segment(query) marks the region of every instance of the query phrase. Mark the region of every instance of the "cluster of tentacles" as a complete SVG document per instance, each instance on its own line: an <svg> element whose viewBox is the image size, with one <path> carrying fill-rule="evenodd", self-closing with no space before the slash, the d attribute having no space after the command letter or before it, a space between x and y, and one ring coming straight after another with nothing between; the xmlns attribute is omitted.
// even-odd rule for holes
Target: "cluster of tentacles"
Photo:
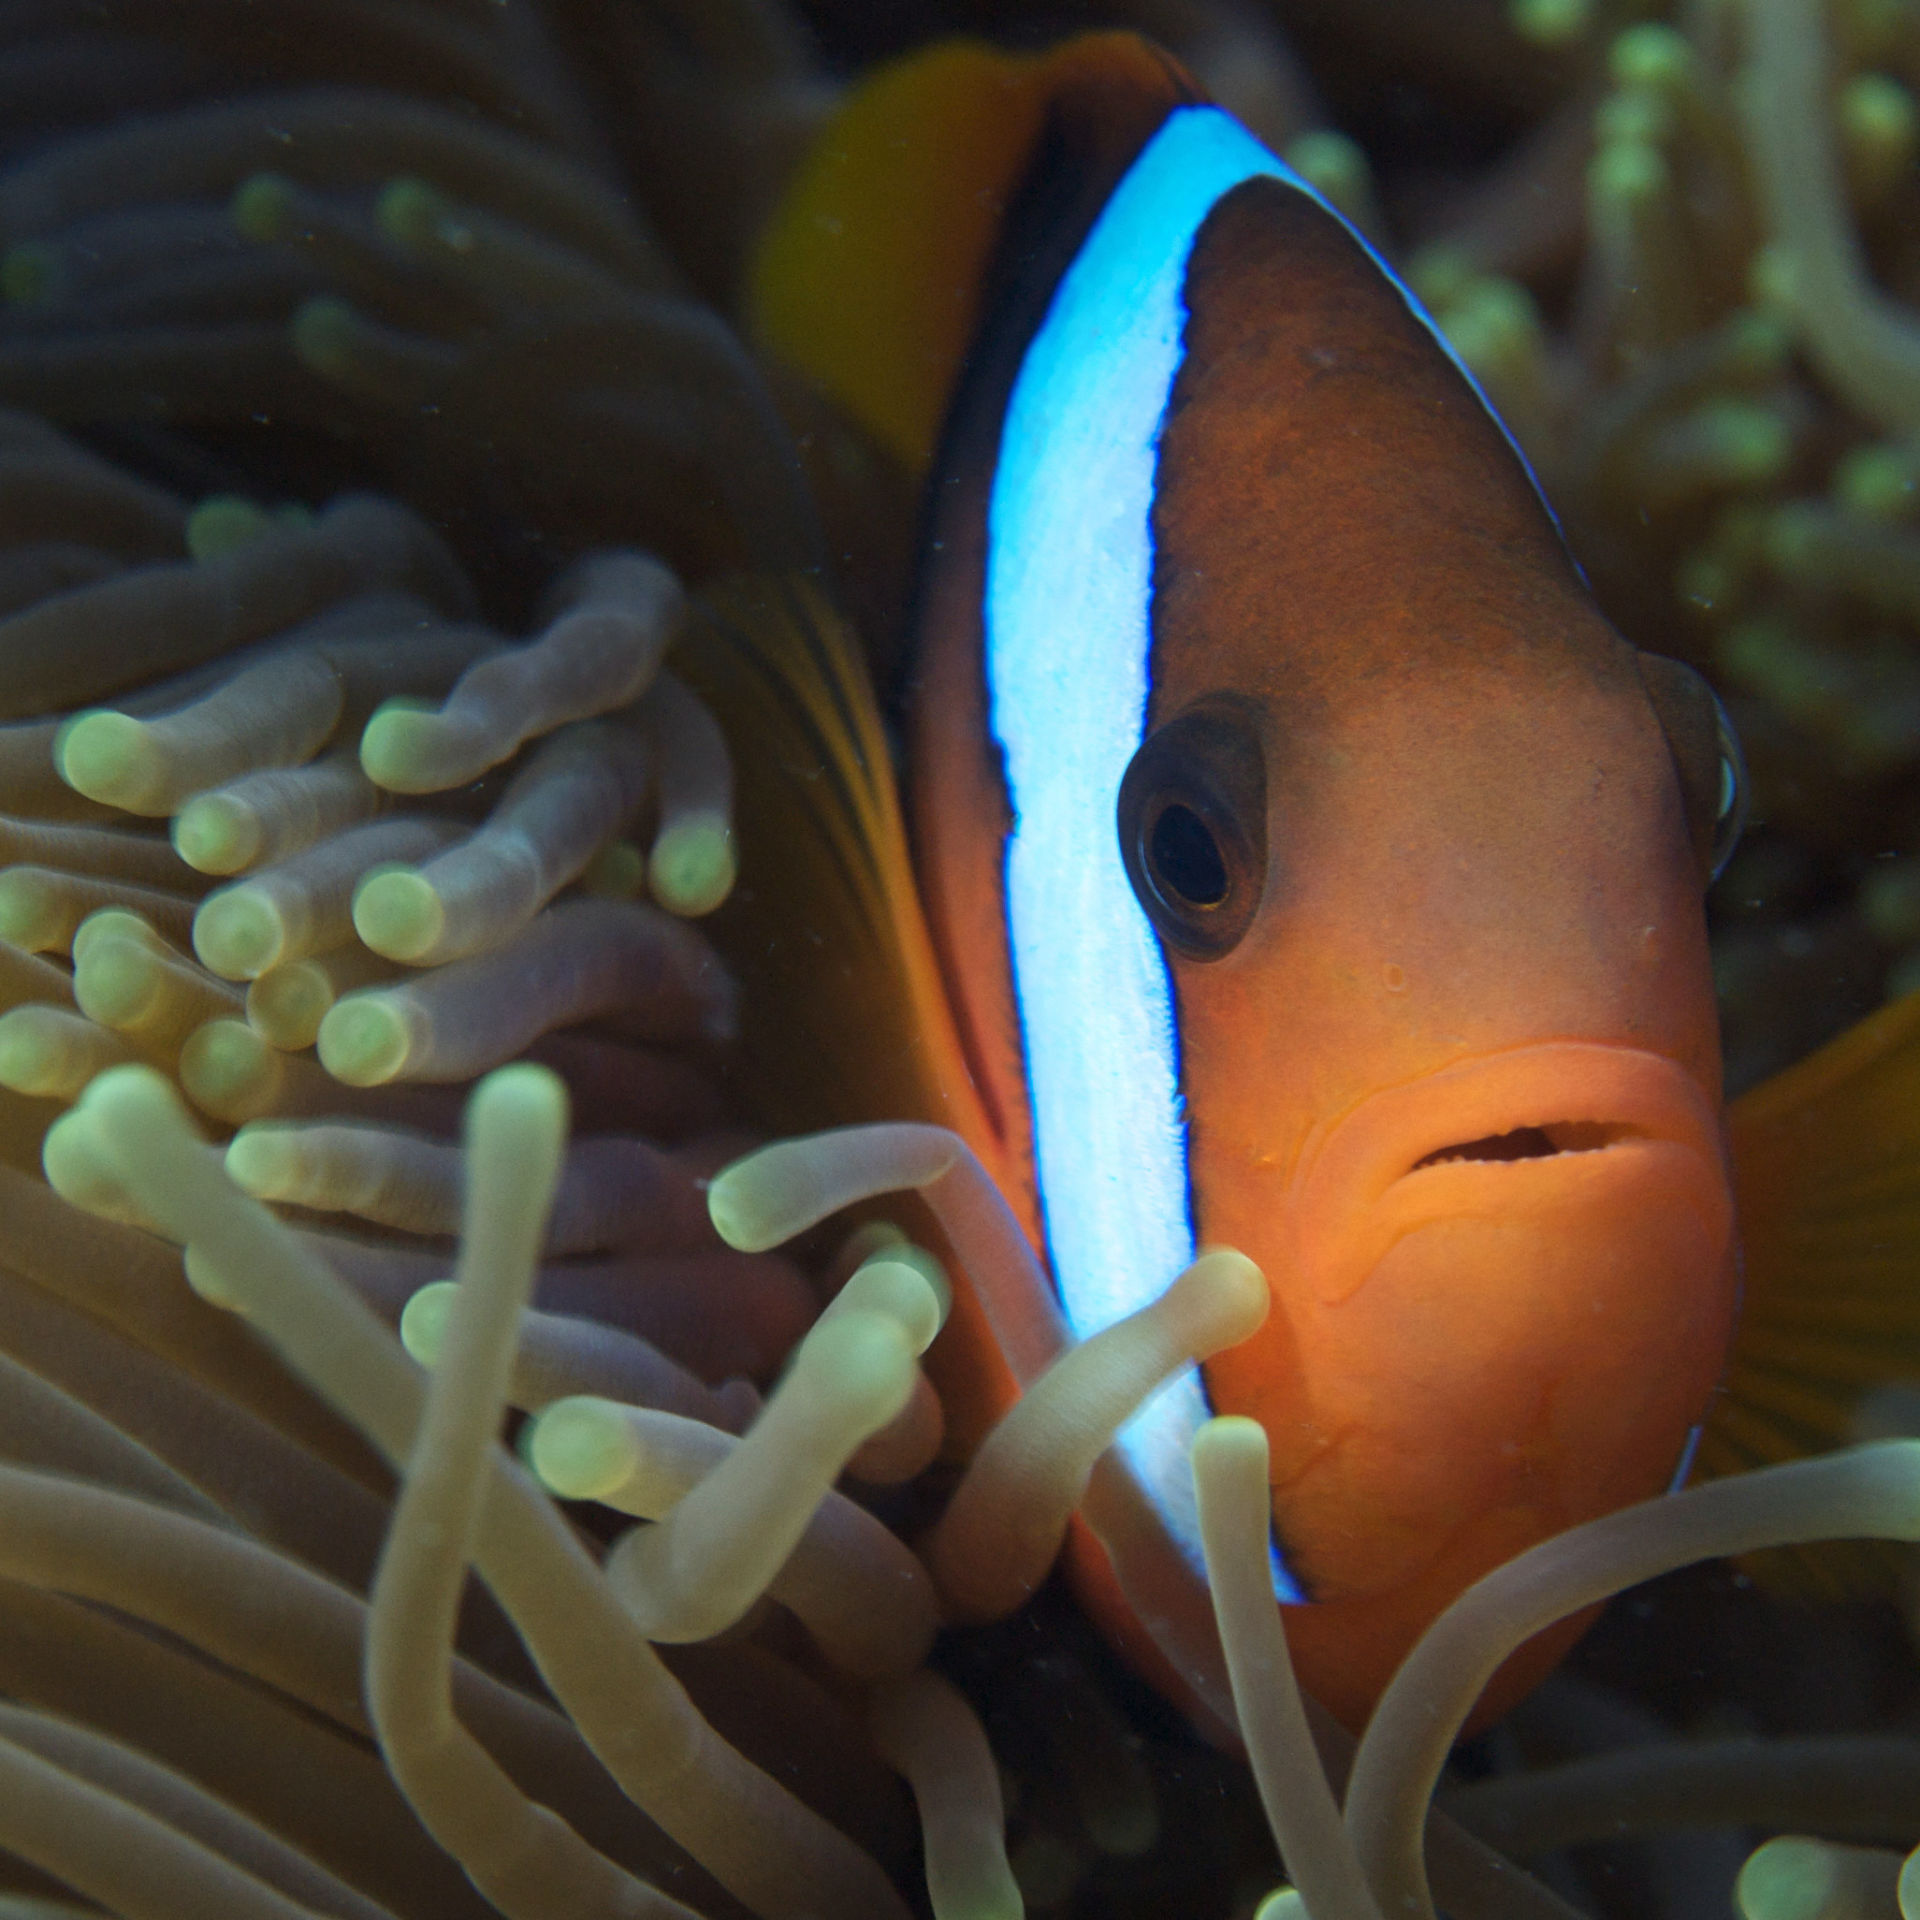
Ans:
<svg viewBox="0 0 1920 1920"><path fill-rule="evenodd" d="M116 3L95 16L27 3L0 13L0 855L0 1913L408 1916L700 1913L992 1916L1067 1902L1091 1855L1138 1853L1155 1821L1097 1694L1083 1803L1057 1827L1037 1787L1010 1864L1000 1778L972 1706L925 1662L943 1624L1012 1614L1039 1584L1076 1509L1127 1559L1126 1510L1100 1460L1107 1435L1169 1371L1246 1335L1265 1299L1245 1261L1209 1255L1148 1312L1046 1365L957 1486L933 1467L943 1416L918 1367L947 1299L939 1262L881 1223L790 1257L771 1250L854 1202L915 1189L983 1294L1031 1284L1029 1249L949 1136L888 1128L754 1153L730 1087L733 986L695 922L778 850L735 845L724 735L672 668L689 594L726 569L775 572L887 547L885 463L758 366L717 312L751 221L831 91L798 29L773 5ZM1551 1543L1471 1594L1411 1662L1333 1802L1348 1756L1290 1693L1265 1580L1259 1438L1227 1422L1196 1456L1224 1645L1178 1648L1241 1726L1292 1881L1319 1920L1425 1911L1427 1872L1461 1920L1540 1920L1568 1909L1445 1819L1421 1826L1447 1742L1503 1651L1548 1619L1684 1559L1838 1531L1914 1533L1916 1466L1904 1444L1712 1489ZM1466 1789L1458 1812L1519 1850L1675 1814L1881 1836L1865 1781L1908 1781L1912 1755L1732 1744L1513 1792ZM1232 8L1136 7L1254 116L1285 117L1298 89ZM1899 1856L1825 1850L1814 1863L1892 1896Z"/></svg>
<svg viewBox="0 0 1920 1920"><path fill-rule="evenodd" d="M227 497L184 507L24 416L13 422L12 475L114 565L0 622L12 700L40 716L6 728L5 998L7 1439L8 1686L20 1703L0 1830L10 1854L116 1912L461 1912L429 1834L500 1911L897 1912L903 1836L880 1756L908 1774L925 1805L928 1870L1013 1900L985 1741L961 1699L921 1669L944 1606L1005 1613L1042 1580L1105 1436L1168 1369L1242 1335L1265 1291L1243 1262L1208 1261L1142 1320L1081 1351L973 1468L921 1559L833 1482L898 1486L929 1465L942 1420L915 1360L939 1330L948 1296L938 1263L876 1224L850 1242L825 1313L798 1267L719 1241L703 1179L731 1154L713 1063L731 1028L731 986L685 915L717 905L733 878L726 749L711 718L662 666L681 592L657 560L602 552L562 575L544 628L517 643L480 623L463 569L413 513L364 495L288 521ZM505 1405L527 1415L522 1451L547 1489L647 1520L599 1552L493 1447ZM468 1616L469 1667L452 1638L471 1559L566 1717L497 1677L529 1677L491 1608ZM466 1286L504 1273L493 1363L457 1390ZM766 1599L788 1619L674 1674L651 1649L728 1636ZM435 1392L464 1392L465 1467L442 1444L420 1369L446 1349ZM116 703L58 711L127 675L126 632L142 632L141 685ZM333 1418L205 1302L239 1310ZM126 525L173 559L113 553ZM218 1151L188 1132L183 1101L220 1132ZM460 1086L479 1080L463 1163ZM73 1600L165 1633L156 1644ZM408 1475L389 1514L380 1464ZM1003 1243L1013 1229L975 1176ZM642 1812L616 1819L615 1783Z"/></svg>

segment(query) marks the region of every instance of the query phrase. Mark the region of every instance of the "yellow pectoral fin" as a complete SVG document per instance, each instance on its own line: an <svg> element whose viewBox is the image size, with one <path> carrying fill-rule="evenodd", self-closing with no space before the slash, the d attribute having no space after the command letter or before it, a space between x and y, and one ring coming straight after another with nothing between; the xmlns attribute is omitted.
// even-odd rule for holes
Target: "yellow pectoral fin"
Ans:
<svg viewBox="0 0 1920 1920"><path fill-rule="evenodd" d="M887 742L857 641L817 589L805 580L750 577L723 582L703 593L672 663L720 718L734 759L739 878L731 898L706 923L742 987L739 1067L751 1105L766 1125L782 1132L905 1119L946 1125L964 1137L995 1178L1002 1179L1001 1148L968 1072L915 887ZM968 1451L1015 1392L972 1290L959 1287L947 1327L928 1356L928 1372L944 1404L950 1450Z"/></svg>
<svg viewBox="0 0 1920 1920"><path fill-rule="evenodd" d="M805 579L756 577L728 579L705 591L673 663L721 719L734 760L740 880L729 903L708 924L744 989L741 1057L759 1109L771 1123L798 1130L886 1119L926 1120L955 1127L979 1146L980 1114L961 1056L915 889L888 746L856 639L816 588Z"/></svg>
<svg viewBox="0 0 1920 1920"><path fill-rule="evenodd" d="M1818 1052L1732 1103L1729 1120L1745 1276L1744 1302L1724 1390L1707 1420L1696 1470L1714 1476L1885 1435L1920 1383L1920 994L1882 1009ZM1823 1597L1891 1588L1903 1550L1871 1543L1839 1543L1755 1558L1754 1571L1775 1584Z"/></svg>

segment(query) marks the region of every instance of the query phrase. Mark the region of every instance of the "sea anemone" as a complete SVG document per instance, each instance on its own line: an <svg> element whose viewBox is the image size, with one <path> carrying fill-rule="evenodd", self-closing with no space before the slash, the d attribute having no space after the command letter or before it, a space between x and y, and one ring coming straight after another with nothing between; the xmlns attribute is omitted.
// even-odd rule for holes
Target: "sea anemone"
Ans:
<svg viewBox="0 0 1920 1920"><path fill-rule="evenodd" d="M1208 1254L1150 1310L1093 1342L1009 1354L1029 1391L963 1475L937 1461L944 1413L918 1367L948 1300L933 1227L988 1303L1033 1257L983 1174L938 1129L885 1127L757 1149L752 1048L772 1009L739 1007L730 905L780 853L739 827L728 726L688 641L735 577L827 571L884 675L904 590L912 510L885 455L745 347L725 317L753 229L836 92L830 65L881 52L890 10L773 4L116 4L79 21L28 8L5 26L0 199L0 1144L0 1911L192 1914L906 1913L1247 1911L1275 1878L1238 1766L1175 1728L1084 1644L1043 1580L1076 1509L1127 1559L1129 1514L1101 1460L1106 1437L1167 1371L1244 1336L1265 1291L1237 1255ZM1636 640L1696 656L1735 690L1766 824L1728 880L1721 943L1735 1077L1751 1080L1912 974L1920 921L1909 814L1920 753L1910 228L1916 33L1898 9L1728 0L1654 22L1605 7L1471 4L1436 42L1416 8L1137 2L1100 11L1158 33L1400 258L1533 456L1604 601ZM1680 1824L1769 1829L1740 1882L1754 1920L1821 1911L1797 1890L1830 1881L1891 1916L1900 1856L1831 1841L1916 1842L1911 1739L1660 1741L1629 1754L1511 1770L1495 1748L1419 1838L1440 1760L1487 1671L1534 1627L1686 1560L1849 1531L1912 1538L1916 1465L1906 1442L1724 1482L1551 1541L1467 1594L1408 1662L1342 1789L1349 1744L1290 1690L1252 1509L1256 1436L1225 1422L1196 1451L1225 1664L1198 1589L1179 1597L1179 1634L1245 1742L1293 1882L1320 1920L1423 1911L1427 1875L1460 1920L1569 1911L1468 1831L1522 1855ZM1355 78L1418 72L1442 137L1368 120ZM1457 138L1477 111L1513 134L1499 155ZM929 10L920 27L997 24L986 4Z"/></svg>

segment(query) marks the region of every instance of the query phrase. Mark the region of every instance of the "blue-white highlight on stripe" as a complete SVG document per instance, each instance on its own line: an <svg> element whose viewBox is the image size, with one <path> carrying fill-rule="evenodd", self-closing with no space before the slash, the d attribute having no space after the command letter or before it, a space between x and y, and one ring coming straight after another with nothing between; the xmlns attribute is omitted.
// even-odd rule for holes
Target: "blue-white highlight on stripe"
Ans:
<svg viewBox="0 0 1920 1920"><path fill-rule="evenodd" d="M1008 406L990 505L985 617L990 730L1001 747L1014 819L1004 868L1010 940L1027 1063L1042 1208L1063 1311L1081 1339L1157 1298L1194 1255L1173 994L1164 955L1123 868L1114 818L1120 781L1143 736L1149 690L1153 495L1160 428L1183 351L1185 269L1196 231L1220 195L1255 172L1278 172L1279 164L1222 112L1186 108L1173 114L1125 175L1063 279L1025 358ZM1208 1411L1196 1369L1159 1392L1124 1428L1117 1443L1190 1563L1203 1567L1187 1449Z"/></svg>
<svg viewBox="0 0 1920 1920"><path fill-rule="evenodd" d="M1670 1494L1682 1491L1690 1477L1704 1432L1704 1423L1696 1423L1689 1431L1683 1444L1677 1463L1666 1490Z"/></svg>
<svg viewBox="0 0 1920 1920"><path fill-rule="evenodd" d="M990 731L1001 748L1014 820L1004 866L1009 934L1033 1115L1041 1204L1064 1316L1082 1339L1156 1299L1195 1254L1174 1000L1166 959L1122 867L1115 817L1119 783L1143 736L1150 688L1153 500L1159 436L1183 352L1185 274L1197 231L1221 196L1251 177L1275 177L1342 217L1300 177L1217 107L1174 110L1120 182L1063 278L1024 359L1006 411L989 509L984 621ZM1122 1431L1117 1444L1190 1564L1204 1570L1187 1448L1209 1411L1196 1368L1152 1398ZM1357 232L1354 236L1485 403L1485 395L1416 299ZM1286 1601L1302 1597L1275 1554L1275 1592Z"/></svg>

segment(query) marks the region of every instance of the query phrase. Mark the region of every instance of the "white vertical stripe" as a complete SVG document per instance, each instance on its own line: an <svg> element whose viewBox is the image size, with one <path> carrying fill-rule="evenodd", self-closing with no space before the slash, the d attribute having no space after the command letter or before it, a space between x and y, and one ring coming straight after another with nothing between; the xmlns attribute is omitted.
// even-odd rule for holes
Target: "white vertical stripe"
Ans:
<svg viewBox="0 0 1920 1920"><path fill-rule="evenodd" d="M1069 1325L1082 1338L1156 1298L1194 1255L1172 992L1164 955L1124 872L1114 820L1119 783L1142 738L1149 689L1152 505L1158 435L1182 352L1184 271L1197 229L1220 195L1254 173L1281 173L1280 164L1217 109L1176 110L1126 174L1061 283L1024 360L1007 412L990 506L985 617L991 728L1003 751L1014 818L1005 876L1016 988L1026 1050L1042 1204L1052 1260ZM1119 1443L1190 1562L1201 1564L1186 1448L1208 1409L1192 1368L1130 1421Z"/></svg>
<svg viewBox="0 0 1920 1920"><path fill-rule="evenodd" d="M1155 1299L1194 1255L1173 993L1163 953L1124 873L1114 818L1120 781L1142 739L1150 684L1151 516L1159 433L1183 352L1185 270L1198 229L1221 196L1250 177L1276 177L1342 216L1219 108L1188 107L1174 110L1124 176L1062 280L1024 359L1006 412L991 500L984 617L990 728L1003 753L1014 820L1004 869L1014 976L1025 1047L1044 1223L1066 1319L1082 1339ZM1118 1443L1191 1564L1203 1566L1186 1450L1207 1409L1197 1370L1189 1369L1135 1416ZM1355 237L1486 405L1484 395L1418 301L1359 234ZM1301 1596L1275 1557L1275 1590L1285 1600Z"/></svg>

